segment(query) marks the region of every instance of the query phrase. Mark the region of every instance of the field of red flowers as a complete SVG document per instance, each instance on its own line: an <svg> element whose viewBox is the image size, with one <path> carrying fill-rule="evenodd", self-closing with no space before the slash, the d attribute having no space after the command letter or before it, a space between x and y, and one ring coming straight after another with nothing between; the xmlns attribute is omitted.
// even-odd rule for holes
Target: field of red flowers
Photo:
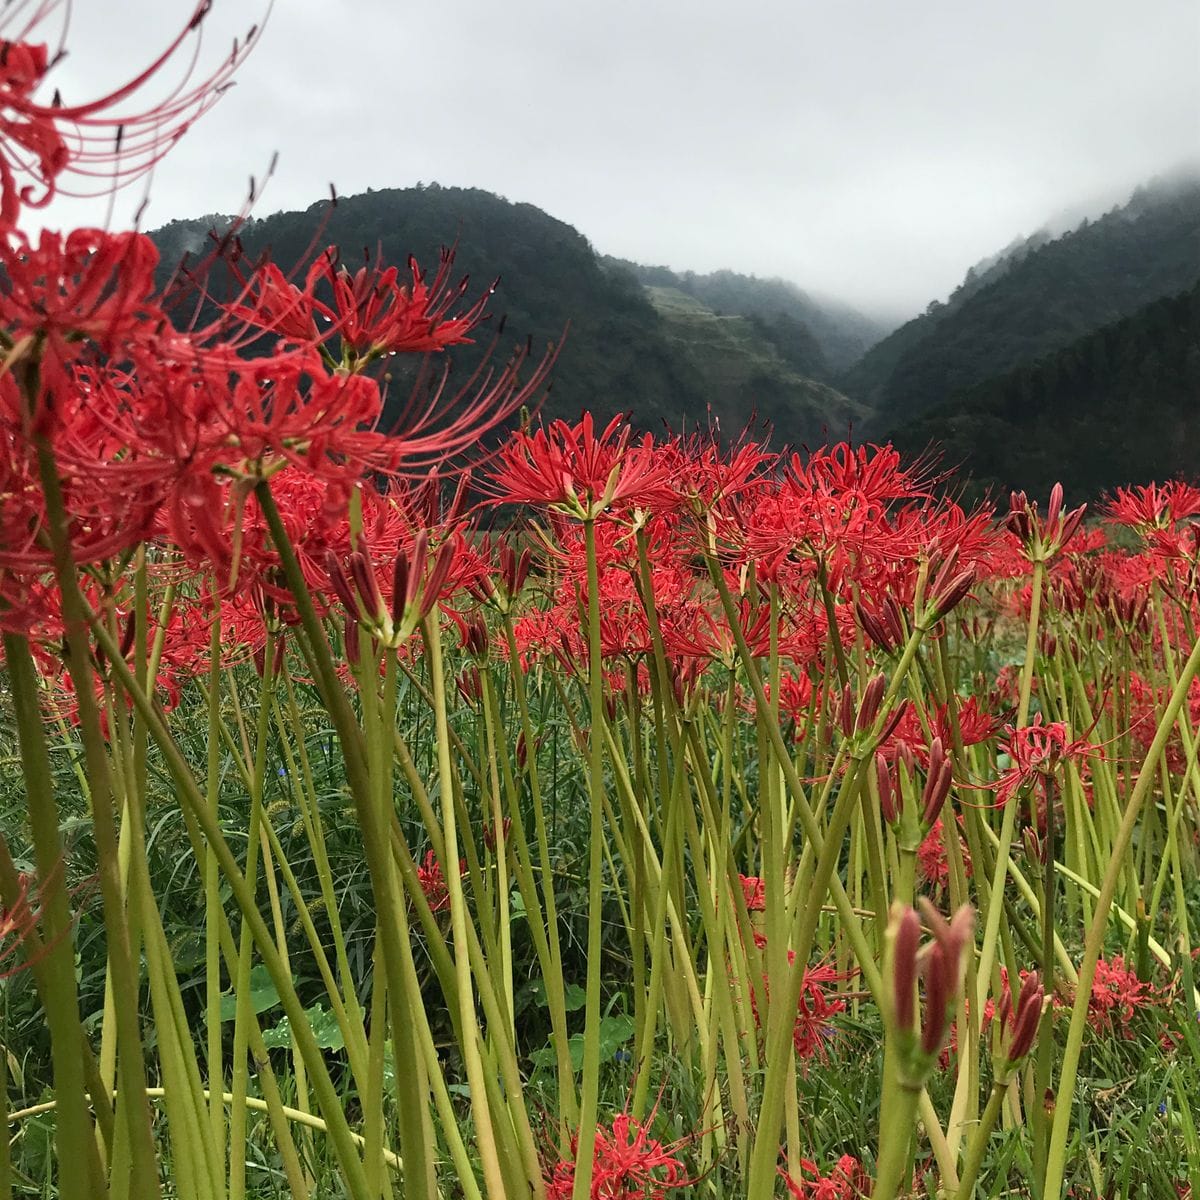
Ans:
<svg viewBox="0 0 1200 1200"><path fill-rule="evenodd" d="M39 97L53 54L17 16L0 52L0 627L3 631L0 810L1 1197L594 1198L1184 1197L1200 1185L1200 1046L1193 941L1200 918L1200 489L1179 482L1122 489L1087 512L1054 493L964 511L926 462L905 462L888 446L840 444L798 454L705 435L637 438L628 425L530 421L555 359L523 350L461 382L438 365L479 334L487 303L441 263L347 267L333 247L301 265L243 261L231 235L162 287L154 243L137 232L23 232L39 206L73 178L143 171L212 100L242 55L138 117L121 108L203 21L203 4L175 47L125 90L73 108ZM401 398L394 356L426 362Z"/></svg>

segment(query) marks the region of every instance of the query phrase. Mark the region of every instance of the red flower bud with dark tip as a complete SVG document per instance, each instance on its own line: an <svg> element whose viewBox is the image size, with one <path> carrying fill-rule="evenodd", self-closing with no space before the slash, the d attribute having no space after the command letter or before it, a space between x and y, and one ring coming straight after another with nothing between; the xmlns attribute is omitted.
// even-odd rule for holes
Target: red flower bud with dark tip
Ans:
<svg viewBox="0 0 1200 1200"><path fill-rule="evenodd" d="M882 608L886 622L889 635L897 646L904 641L907 635L903 610L895 596L889 592L884 598Z"/></svg>
<svg viewBox="0 0 1200 1200"><path fill-rule="evenodd" d="M925 984L924 1011L921 1033L921 1048L924 1054L932 1058L940 1052L948 1034L950 1021L950 1007L954 994L945 963L936 955L936 947L927 955L922 972Z"/></svg>
<svg viewBox="0 0 1200 1200"><path fill-rule="evenodd" d="M1032 1048L1047 1001L1045 990L1038 973L1034 971L1022 981L1015 1014L1011 1013L1011 999L1009 1005L1010 1011L1004 1015L1007 1034L1006 1039L1005 1056L1010 1067L1020 1062Z"/></svg>
<svg viewBox="0 0 1200 1200"><path fill-rule="evenodd" d="M1044 865L1046 861L1046 846L1036 829L1028 825L1023 832L1023 839L1026 856L1032 862L1037 862Z"/></svg>
<svg viewBox="0 0 1200 1200"><path fill-rule="evenodd" d="M1022 544L1028 544L1032 536L1033 522L1036 518L1036 504L1031 507L1024 491L1013 491L1010 495L1009 510L1002 523L1006 529L1013 533Z"/></svg>
<svg viewBox="0 0 1200 1200"><path fill-rule="evenodd" d="M854 732L863 733L868 732L875 724L886 689L886 679L882 673L877 673L867 682L859 708Z"/></svg>
<svg viewBox="0 0 1200 1200"><path fill-rule="evenodd" d="M357 605L348 579L344 570L335 553L331 550L326 553L326 566L329 580L335 594L349 614L357 614Z"/></svg>
<svg viewBox="0 0 1200 1200"><path fill-rule="evenodd" d="M905 907L898 916L894 915L895 931L892 955L893 972L892 1001L895 1024L898 1030L905 1032L915 1032L916 1026L915 1018L917 966L917 955L920 938L920 921L912 907Z"/></svg>
<svg viewBox="0 0 1200 1200"><path fill-rule="evenodd" d="M487 628L484 622L478 614L473 614L463 619L461 642L464 649L477 659L482 661L487 659L489 651L489 636Z"/></svg>
<svg viewBox="0 0 1200 1200"><path fill-rule="evenodd" d="M515 748L515 754L518 765L524 771L528 765L528 746L523 729L517 736ZM535 736L534 743L535 754L545 741L545 734Z"/></svg>
<svg viewBox="0 0 1200 1200"><path fill-rule="evenodd" d="M1046 562L1059 553L1077 532L1086 511L1086 504L1063 514L1063 488L1057 482L1052 489L1047 514L1044 522L1040 517L1037 504L1029 501L1024 492L1011 493L1009 512L1002 522L1003 526L1016 536L1030 562Z"/></svg>
<svg viewBox="0 0 1200 1200"><path fill-rule="evenodd" d="M884 753L877 752L875 756L876 775L881 814L885 822L891 826L896 826L900 820L900 811L898 801L898 790L893 784L890 765Z"/></svg>
<svg viewBox="0 0 1200 1200"><path fill-rule="evenodd" d="M485 846L491 853L495 854L497 846L495 823L489 822L484 825L483 832L483 839ZM500 846L506 845L511 828L512 822L511 817L506 817L501 820L500 835Z"/></svg>
<svg viewBox="0 0 1200 1200"><path fill-rule="evenodd" d="M934 941L926 952L922 972L925 989L925 1010L921 1036L921 1051L931 1061L942 1048L949 1029L953 1004L959 990L965 965L963 951L971 937L974 926L974 912L968 905L960 908L948 923L927 900L923 896L919 902L923 914L933 933Z"/></svg>
<svg viewBox="0 0 1200 1200"><path fill-rule="evenodd" d="M470 666L458 674L455 679L457 690L467 704L473 707L478 707L482 697L482 684L478 667Z"/></svg>
<svg viewBox="0 0 1200 1200"><path fill-rule="evenodd" d="M895 708L878 736L878 743L884 743L890 738L910 708L910 701L906 698Z"/></svg>
<svg viewBox="0 0 1200 1200"><path fill-rule="evenodd" d="M860 602L856 602L855 608L858 621L864 632L875 645L886 652L892 652L896 647L899 640L893 634L892 630L883 615L874 613L869 610Z"/></svg>
<svg viewBox="0 0 1200 1200"><path fill-rule="evenodd" d="M352 553L349 558L349 574L357 593L359 610L364 620L380 627L388 617L388 611L382 591L379 586L369 555L369 551L364 550Z"/></svg>
<svg viewBox="0 0 1200 1200"><path fill-rule="evenodd" d="M1046 522L1047 526L1054 526L1062 515L1064 492L1061 482L1056 482L1052 488L1048 505Z"/></svg>
<svg viewBox="0 0 1200 1200"><path fill-rule="evenodd" d="M510 543L506 541L501 546L498 558L499 573L510 599L517 597L523 589L528 576L532 560L532 552L527 547L517 555Z"/></svg>
<svg viewBox="0 0 1200 1200"><path fill-rule="evenodd" d="M930 746L928 771L922 797L922 821L926 827L932 827L941 811L952 783L952 764L945 756L941 739L935 737Z"/></svg>
<svg viewBox="0 0 1200 1200"><path fill-rule="evenodd" d="M855 697L852 683L847 683L842 691L838 714L838 725L843 735L848 738L854 733L855 712Z"/></svg>

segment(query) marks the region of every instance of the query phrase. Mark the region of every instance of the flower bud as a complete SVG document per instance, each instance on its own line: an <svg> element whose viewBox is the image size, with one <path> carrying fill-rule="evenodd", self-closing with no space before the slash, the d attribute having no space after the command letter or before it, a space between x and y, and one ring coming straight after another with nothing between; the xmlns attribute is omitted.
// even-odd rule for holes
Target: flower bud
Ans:
<svg viewBox="0 0 1200 1200"><path fill-rule="evenodd" d="M889 763L883 753L877 752L875 756L876 779L881 813L885 822L891 826L896 826L900 819L897 791L893 784Z"/></svg>
<svg viewBox="0 0 1200 1200"><path fill-rule="evenodd" d="M862 700L859 706L854 728L854 733L868 733L874 725L885 693L886 679L882 673L876 673L868 682L864 690Z"/></svg>
<svg viewBox="0 0 1200 1200"><path fill-rule="evenodd" d="M1020 1062L1031 1050L1045 1006L1049 1003L1039 975L1035 971L1024 979L1021 986L1015 1014L1010 1012L1004 1054L1010 1068Z"/></svg>
<svg viewBox="0 0 1200 1200"><path fill-rule="evenodd" d="M922 821L926 827L932 827L941 811L952 783L952 764L946 759L942 743L940 738L934 738L930 748L930 758L928 771L922 797Z"/></svg>
<svg viewBox="0 0 1200 1200"><path fill-rule="evenodd" d="M917 964L917 954L920 937L920 923L916 913L911 907L904 907L900 913L892 912L894 925L892 999L894 1018L897 1029L903 1032L915 1032L915 1016Z"/></svg>

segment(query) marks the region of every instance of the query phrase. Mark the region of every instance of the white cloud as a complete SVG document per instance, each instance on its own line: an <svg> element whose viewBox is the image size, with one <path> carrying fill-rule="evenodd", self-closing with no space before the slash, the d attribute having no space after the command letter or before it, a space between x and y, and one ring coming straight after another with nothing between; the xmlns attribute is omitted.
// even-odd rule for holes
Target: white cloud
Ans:
<svg viewBox="0 0 1200 1200"><path fill-rule="evenodd" d="M342 194L431 180L487 188L537 205L576 225L601 251L701 270L723 267L791 277L806 288L863 303L916 309L953 287L969 264L1070 205L1111 200L1140 181L1200 151L1200 9L1190 0L1120 0L868 2L649 0L567 5L540 0L447 0L439 5L399 6L390 0L278 0L261 43L233 89L157 170L144 224L241 206L250 174L261 175L277 150L280 164L257 211L303 208L326 195L332 180ZM71 35L72 54L55 79L64 92L87 94L150 55L190 12L189 0L78 0ZM245 2L216 0L206 33L207 61L215 61L254 17ZM55 221L104 220L103 206L55 208ZM118 203L117 220L128 220L138 201L130 196Z"/></svg>

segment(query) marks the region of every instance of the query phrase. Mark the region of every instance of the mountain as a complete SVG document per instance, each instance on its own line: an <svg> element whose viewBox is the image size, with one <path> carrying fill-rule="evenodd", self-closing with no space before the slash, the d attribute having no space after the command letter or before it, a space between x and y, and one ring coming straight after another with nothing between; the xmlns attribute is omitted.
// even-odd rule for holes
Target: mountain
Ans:
<svg viewBox="0 0 1200 1200"><path fill-rule="evenodd" d="M468 297L480 296L498 277L491 326L476 333L477 346L451 351L454 377L465 379L503 323L499 352L530 337L536 351L565 337L543 415L576 420L585 408L601 419L629 411L639 429L692 429L712 418L728 436L736 436L753 416L772 422L778 443L824 440L825 429L843 437L848 423L866 412L826 384L815 382L796 355L805 331L797 329L770 335L771 317L761 329L750 316L723 328L718 351L700 342L710 331L702 314L680 315L649 293L631 270L600 260L582 233L529 204L515 204L484 190L431 186L379 190L245 222L238 237L250 262L267 251L284 270L310 260L314 250L335 243L350 268L379 252L386 263L403 266L410 254L429 269L436 265L442 245L455 245L455 270L471 274ZM213 216L171 223L154 234L166 264L173 267L183 253L202 249L210 229L226 229L230 219ZM228 279L210 285L219 293Z"/></svg>
<svg viewBox="0 0 1200 1200"><path fill-rule="evenodd" d="M1063 349L1090 333L1133 314L1156 299L1186 290L1200 277L1200 180L1192 177L1138 190L1127 204L1056 238L1043 233L1017 242L974 269L945 304L934 301L922 315L904 325L869 350L860 361L834 381L841 390L878 412L876 433L886 432L945 402L955 394Z"/></svg>
<svg viewBox="0 0 1200 1200"><path fill-rule="evenodd" d="M900 450L917 454L933 446L945 465L959 468L973 490L1022 488L1041 498L1060 480L1074 499L1093 497L1116 486L1171 478L1200 479L1200 286L1173 297L1162 298L1036 362L967 389L893 430L892 439Z"/></svg>
<svg viewBox="0 0 1200 1200"><path fill-rule="evenodd" d="M789 281L776 278L764 279L727 270L704 274L677 272L663 266L648 266L617 259L606 259L606 263L629 270L645 287L672 289L691 297L718 315L740 316L752 320L783 357L810 376L829 382L848 369L888 332L891 326L839 302L816 298Z"/></svg>
<svg viewBox="0 0 1200 1200"><path fill-rule="evenodd" d="M658 315L662 332L675 358L705 383L714 412L740 413L747 397L752 399L755 424L765 422L777 432L789 427L808 431L790 441L814 443L843 438L870 417L870 411L818 380L825 373L817 369L813 358L824 361L805 326L787 330L792 318L781 316L772 321L756 316L720 315L690 295L672 287L646 287L646 293ZM746 416L738 426L722 425L726 434L738 435Z"/></svg>

